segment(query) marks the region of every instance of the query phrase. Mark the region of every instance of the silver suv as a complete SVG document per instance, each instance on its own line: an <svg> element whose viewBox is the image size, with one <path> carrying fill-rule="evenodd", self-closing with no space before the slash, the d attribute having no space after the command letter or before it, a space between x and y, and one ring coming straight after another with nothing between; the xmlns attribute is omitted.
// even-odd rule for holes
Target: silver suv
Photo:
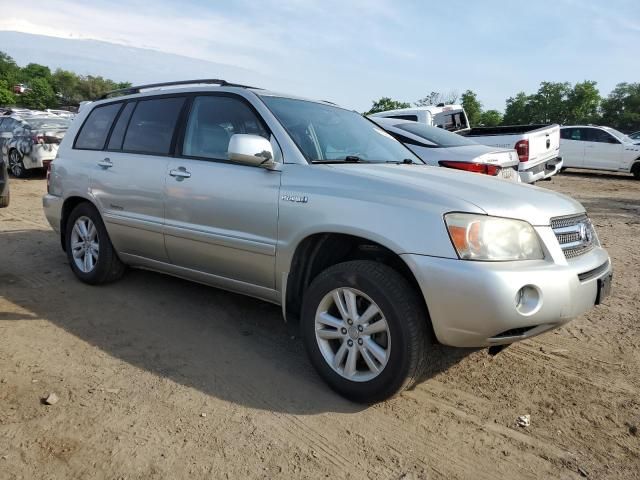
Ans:
<svg viewBox="0 0 640 480"><path fill-rule="evenodd" d="M509 183L482 175L426 166L399 142L363 116L323 101L311 101L220 81L195 81L132 87L84 107L71 126L52 165L44 207L47 218L58 233L74 274L85 283L99 284L119 279L127 266L151 269L281 304L285 319L298 322L312 364L332 388L352 400L371 403L391 396L418 380L432 342L461 347L505 345L553 329L600 303L610 289L612 267L582 206L571 198L539 188Z"/></svg>

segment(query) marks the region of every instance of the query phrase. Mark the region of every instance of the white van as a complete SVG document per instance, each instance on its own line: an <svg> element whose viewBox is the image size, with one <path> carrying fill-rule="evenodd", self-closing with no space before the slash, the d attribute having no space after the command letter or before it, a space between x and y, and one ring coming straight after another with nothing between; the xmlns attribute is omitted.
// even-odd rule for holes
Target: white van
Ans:
<svg viewBox="0 0 640 480"><path fill-rule="evenodd" d="M464 131L470 128L468 118L462 105L451 104L447 105L442 103L435 106L427 106L392 110L371 114L372 117L380 117L414 121L448 130L454 132Z"/></svg>

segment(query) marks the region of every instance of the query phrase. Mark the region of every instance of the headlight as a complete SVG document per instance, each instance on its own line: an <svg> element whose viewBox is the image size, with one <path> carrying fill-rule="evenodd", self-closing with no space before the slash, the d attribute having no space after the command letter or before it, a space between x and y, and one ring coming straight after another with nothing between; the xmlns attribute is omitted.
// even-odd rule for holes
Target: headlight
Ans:
<svg viewBox="0 0 640 480"><path fill-rule="evenodd" d="M450 213L445 215L445 222L452 242L460 258L467 260L494 261L524 260L543 259L544 255L537 236L532 226L528 222L504 218L473 214L457 213Z"/></svg>

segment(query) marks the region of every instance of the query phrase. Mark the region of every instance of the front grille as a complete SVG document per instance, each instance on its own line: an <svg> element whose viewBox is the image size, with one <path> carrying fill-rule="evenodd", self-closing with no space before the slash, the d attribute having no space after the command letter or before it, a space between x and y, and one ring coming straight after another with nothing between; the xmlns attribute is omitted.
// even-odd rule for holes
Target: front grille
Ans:
<svg viewBox="0 0 640 480"><path fill-rule="evenodd" d="M604 272L608 270L610 263L608 259L605 263L591 270L578 274L578 277L581 282L587 281L597 277Z"/></svg>
<svg viewBox="0 0 640 480"><path fill-rule="evenodd" d="M587 253L597 245L596 235L590 220L586 214L579 214L570 216L556 217L551 219L551 226L566 258L571 259Z"/></svg>

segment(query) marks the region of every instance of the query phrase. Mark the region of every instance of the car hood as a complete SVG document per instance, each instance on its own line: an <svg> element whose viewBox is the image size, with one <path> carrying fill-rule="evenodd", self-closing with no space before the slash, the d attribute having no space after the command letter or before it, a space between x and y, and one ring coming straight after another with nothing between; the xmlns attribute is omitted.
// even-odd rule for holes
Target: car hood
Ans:
<svg viewBox="0 0 640 480"><path fill-rule="evenodd" d="M432 200L445 205L449 199L453 210L461 201L472 204L489 215L523 220L537 226L548 226L552 217L571 215L585 212L584 206L570 197L546 189L524 184L506 182L502 180L484 175L424 165L368 164L331 164L331 168L339 171L343 174L384 183L389 187L385 194L390 195L394 189L411 190L419 200L428 201Z"/></svg>

